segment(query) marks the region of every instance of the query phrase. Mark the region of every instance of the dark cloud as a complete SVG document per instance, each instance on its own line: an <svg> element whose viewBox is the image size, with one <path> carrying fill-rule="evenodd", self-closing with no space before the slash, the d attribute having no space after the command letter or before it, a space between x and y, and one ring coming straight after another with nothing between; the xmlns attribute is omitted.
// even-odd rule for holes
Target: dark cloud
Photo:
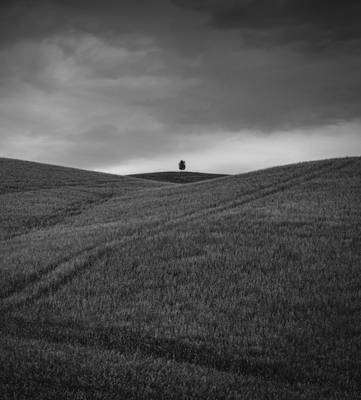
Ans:
<svg viewBox="0 0 361 400"><path fill-rule="evenodd" d="M361 39L361 4L359 0L192 0L119 0L3 0L0 5L0 39L3 43L22 38L38 38L65 31L80 31L94 34L111 36L129 33L152 35L166 43L169 35L178 40L178 46L190 49L198 42L197 37L185 43L182 39L188 39L187 30L193 31L192 22L196 22L197 28L201 31L203 23L210 28L241 30L243 39L260 44L273 42L275 44L297 42L320 48L332 45L337 41L343 42Z"/></svg>
<svg viewBox="0 0 361 400"><path fill-rule="evenodd" d="M178 6L191 8L207 15L212 26L224 29L236 29L243 30L244 35L249 39L258 39L259 43L272 41L276 43L283 42L302 42L309 45L322 47L334 44L335 41L347 41L361 38L361 4L359 0L230 0L221 1L202 0L173 0Z"/></svg>
<svg viewBox="0 0 361 400"><path fill-rule="evenodd" d="M360 1L310 0L102 0L3 0L0 4L0 142L7 156L14 156L21 143L38 158L51 153L56 162L84 166L105 166L136 157L143 158L169 153L173 149L189 149L185 142L201 146L196 137L211 135L221 140L228 135L243 135L246 131L258 136L288 130L290 137L297 128L309 132L331 125L360 121L361 115L361 5Z"/></svg>
<svg viewBox="0 0 361 400"><path fill-rule="evenodd" d="M361 65L361 55L344 55L340 58L329 57L313 60L293 52L278 49L273 51L244 50L238 53L219 54L221 61L217 61L217 54L207 54L202 71L203 76L198 86L189 89L183 98L169 99L162 109L164 120L169 116L181 124L197 124L206 128L235 130L240 129L256 129L269 132L279 129L291 129L297 127L307 127L333 123L360 117L361 113L361 80L358 75L358 69Z"/></svg>
<svg viewBox="0 0 361 400"><path fill-rule="evenodd" d="M155 34L164 30L173 18L171 10L175 8L168 0L156 0L151 2L143 0L125 0L119 1L107 0L11 0L0 2L0 42L6 43L24 38L34 38L38 39L62 32L80 32L109 37L122 34L133 33Z"/></svg>

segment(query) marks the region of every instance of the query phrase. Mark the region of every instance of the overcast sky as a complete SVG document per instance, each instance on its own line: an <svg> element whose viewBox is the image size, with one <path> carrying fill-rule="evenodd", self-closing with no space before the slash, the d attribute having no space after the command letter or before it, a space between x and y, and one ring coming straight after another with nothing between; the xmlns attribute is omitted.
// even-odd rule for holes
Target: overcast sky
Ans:
<svg viewBox="0 0 361 400"><path fill-rule="evenodd" d="M361 0L353 0L63 0L0 0L0 156L120 173L126 173L176 169L180 158L186 159L188 170L236 173L268 166L313 159L361 154Z"/></svg>

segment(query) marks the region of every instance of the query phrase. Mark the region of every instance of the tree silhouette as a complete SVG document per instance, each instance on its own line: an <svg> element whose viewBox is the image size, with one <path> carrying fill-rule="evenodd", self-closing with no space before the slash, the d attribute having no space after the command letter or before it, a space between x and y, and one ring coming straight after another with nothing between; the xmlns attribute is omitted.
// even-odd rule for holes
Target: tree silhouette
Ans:
<svg viewBox="0 0 361 400"><path fill-rule="evenodd" d="M179 170L184 170L186 169L186 165L184 160L180 160L178 166L179 166Z"/></svg>

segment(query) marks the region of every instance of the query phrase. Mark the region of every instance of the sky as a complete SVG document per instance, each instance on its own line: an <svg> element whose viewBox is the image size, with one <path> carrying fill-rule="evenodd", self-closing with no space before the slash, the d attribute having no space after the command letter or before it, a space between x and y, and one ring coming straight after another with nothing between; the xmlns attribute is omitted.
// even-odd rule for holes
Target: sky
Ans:
<svg viewBox="0 0 361 400"><path fill-rule="evenodd" d="M122 174L177 169L179 159L186 160L187 170L226 173L236 173L300 161L361 155L361 2L357 0L29 0L1 0L0 5L0 157L16 158Z"/></svg>

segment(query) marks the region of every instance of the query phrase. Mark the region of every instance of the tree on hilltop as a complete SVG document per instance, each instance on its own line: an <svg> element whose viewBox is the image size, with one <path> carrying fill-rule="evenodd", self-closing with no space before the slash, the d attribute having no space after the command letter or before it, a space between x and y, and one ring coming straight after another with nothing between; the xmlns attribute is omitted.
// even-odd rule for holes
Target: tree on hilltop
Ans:
<svg viewBox="0 0 361 400"><path fill-rule="evenodd" d="M184 170L186 169L186 165L184 160L180 160L178 166L179 166L179 170Z"/></svg>

